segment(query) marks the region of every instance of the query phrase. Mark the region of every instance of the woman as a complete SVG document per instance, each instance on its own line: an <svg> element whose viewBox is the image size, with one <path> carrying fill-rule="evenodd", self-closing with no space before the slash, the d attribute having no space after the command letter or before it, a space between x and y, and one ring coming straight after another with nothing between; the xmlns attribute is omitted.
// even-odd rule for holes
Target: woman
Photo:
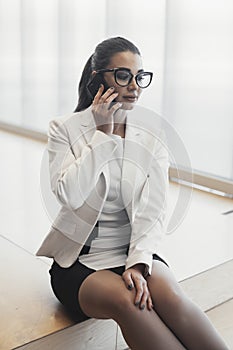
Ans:
<svg viewBox="0 0 233 350"><path fill-rule="evenodd" d="M90 317L104 319L112 318L118 323L129 347L134 350L167 349L223 350L228 349L203 312L187 298L174 278L165 261L159 256L158 243L163 230L165 209L168 166L167 151L154 119L135 107L137 101L143 89L149 86L153 74L143 70L140 52L132 43L120 36L102 41L86 64L79 85L79 101L75 113L67 117L54 120L50 123L48 148L50 163L51 187L62 207L49 233L37 254L53 258L54 262L50 271L52 287L56 296L75 316L79 322Z"/></svg>

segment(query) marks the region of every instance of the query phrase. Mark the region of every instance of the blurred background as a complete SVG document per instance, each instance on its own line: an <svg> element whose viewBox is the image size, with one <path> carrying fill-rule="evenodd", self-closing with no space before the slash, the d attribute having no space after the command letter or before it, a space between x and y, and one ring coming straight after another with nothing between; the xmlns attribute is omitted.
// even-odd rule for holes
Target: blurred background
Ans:
<svg viewBox="0 0 233 350"><path fill-rule="evenodd" d="M78 82L84 65L98 43L108 37L121 35L131 40L140 48L144 61L144 69L154 71L154 80L151 86L141 98L140 104L161 114L177 131L187 148L192 164L196 183L231 196L233 192L233 16L233 0L117 0L0 0L0 125L13 125L17 127L47 133L48 122L55 117L72 112L76 107Z"/></svg>

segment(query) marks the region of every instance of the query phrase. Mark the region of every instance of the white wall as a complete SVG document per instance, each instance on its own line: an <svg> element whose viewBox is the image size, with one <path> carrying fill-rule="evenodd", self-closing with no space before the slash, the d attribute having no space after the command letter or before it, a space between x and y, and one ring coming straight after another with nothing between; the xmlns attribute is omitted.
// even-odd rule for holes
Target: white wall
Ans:
<svg viewBox="0 0 233 350"><path fill-rule="evenodd" d="M229 0L168 0L167 7L166 42L164 88L164 97L163 112L178 130L189 152L193 168L227 178L233 178L233 2Z"/></svg>
<svg viewBox="0 0 233 350"><path fill-rule="evenodd" d="M46 131L48 126L48 121L58 115L72 112L76 106L77 98L77 86L84 64L93 51L96 44L105 38L106 20L106 0L91 1L81 0L71 0L67 1L61 0L8 0L10 1L0 0L0 92L1 96L0 103L0 120L39 130Z"/></svg>
<svg viewBox="0 0 233 350"><path fill-rule="evenodd" d="M233 33L233 4L232 0L111 0L90 1L86 0L8 0L0 0L0 120L6 121L31 128L46 131L49 120L58 115L67 114L74 110L77 102L77 86L84 65L98 43L107 37L122 35L133 41L141 50L145 69L154 71L154 79L151 85L143 94L139 103L164 115L171 124L176 128L189 152L193 168L222 177L233 179L233 47L232 43Z"/></svg>
<svg viewBox="0 0 233 350"><path fill-rule="evenodd" d="M21 73L22 75L21 66L21 55L20 34L21 30L20 26L21 22L20 13L20 4L19 0L9 0L11 1L0 0L0 119L19 124L21 123Z"/></svg>
<svg viewBox="0 0 233 350"><path fill-rule="evenodd" d="M20 42L21 48L21 74L22 72L21 89L22 93L21 110L22 116L21 125L32 128L40 128L47 123L49 116L57 113L58 95L57 87L58 85L58 64L59 60L58 51L58 4L57 0L52 0L48 1L44 0L23 0L21 3L20 13L21 21Z"/></svg>

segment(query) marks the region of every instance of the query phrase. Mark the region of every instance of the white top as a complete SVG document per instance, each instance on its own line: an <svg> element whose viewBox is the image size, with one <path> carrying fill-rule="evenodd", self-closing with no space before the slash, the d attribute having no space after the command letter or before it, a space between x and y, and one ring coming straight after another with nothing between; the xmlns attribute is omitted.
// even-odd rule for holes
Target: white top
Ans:
<svg viewBox="0 0 233 350"><path fill-rule="evenodd" d="M112 158L108 163L111 176L109 191L102 211L99 220L99 224L96 237L90 242L90 249L88 253L80 256L79 261L86 266L95 270L97 270L125 265L127 254L127 249L130 241L131 229L128 216L123 203L121 192L121 179L122 163L124 151L124 139L117 135L111 135L117 143L117 146Z"/></svg>

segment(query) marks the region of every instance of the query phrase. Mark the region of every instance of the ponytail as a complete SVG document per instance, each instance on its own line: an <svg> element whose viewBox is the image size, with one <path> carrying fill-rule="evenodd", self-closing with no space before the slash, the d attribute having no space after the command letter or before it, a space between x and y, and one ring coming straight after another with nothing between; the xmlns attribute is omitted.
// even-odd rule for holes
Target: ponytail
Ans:
<svg viewBox="0 0 233 350"><path fill-rule="evenodd" d="M78 89L79 95L78 105L77 106L74 112L78 112L84 110L90 106L92 102L92 100L87 90L87 85L90 79L92 72L92 59L93 55L91 55L86 64L82 73L81 79L80 80Z"/></svg>

